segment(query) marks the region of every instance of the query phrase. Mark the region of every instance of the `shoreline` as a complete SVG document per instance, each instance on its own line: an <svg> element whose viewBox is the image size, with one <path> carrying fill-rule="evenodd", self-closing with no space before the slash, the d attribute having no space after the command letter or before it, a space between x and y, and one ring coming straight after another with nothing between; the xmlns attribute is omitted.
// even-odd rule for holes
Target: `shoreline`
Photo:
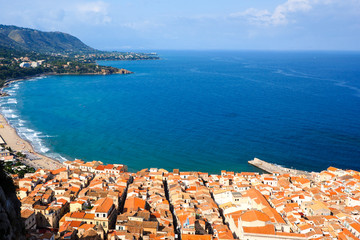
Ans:
<svg viewBox="0 0 360 240"><path fill-rule="evenodd" d="M36 78L49 76L54 74L50 74L42 73L41 74L37 74L32 76L17 78L9 79L5 80L4 84L0 89L2 93L3 91L3 89L7 87L11 84L15 82L30 80Z"/></svg>
<svg viewBox="0 0 360 240"><path fill-rule="evenodd" d="M30 80L35 78L51 76L80 76L85 75L83 76L95 75L93 76L110 75L116 74L123 75L131 74L135 73L125 69L121 69L123 68L119 69L120 72L110 73L77 73L58 73L52 72L37 74L35 75L18 78L9 79L5 80L4 85L0 88L1 92L4 90L2 89L6 87L9 85L14 82Z"/></svg>
<svg viewBox="0 0 360 240"><path fill-rule="evenodd" d="M46 156L35 151L33 147L30 142L20 137L15 128L14 129L0 112L0 124L3 125L3 128L0 128L0 134L6 143L6 146L10 147L14 151L19 152L26 151L34 155L39 159L34 160L26 159L22 162L27 165L35 168L36 169L42 168L43 169L48 169L52 170L64 167L64 165L59 161Z"/></svg>
<svg viewBox="0 0 360 240"><path fill-rule="evenodd" d="M2 138L3 138L5 142L7 147L9 147L16 152L26 151L39 159L31 160L27 158L22 162L25 164L36 169L42 168L43 169L48 169L52 170L64 167L64 165L58 160L49 157L35 151L31 143L27 140L20 137L16 129L10 125L10 124L3 114L0 113L0 124L3 126L0 130L0 134ZM11 83L21 81L33 79L39 77L48 76L43 74L40 74L35 76L26 78L12 79L4 84L4 85L1 89L2 92L4 87L8 87Z"/></svg>
<svg viewBox="0 0 360 240"><path fill-rule="evenodd" d="M12 150L21 152L26 151L40 159L32 160L27 158L22 162L25 164L36 169L42 168L43 169L50 169L52 170L64 167L63 163L60 160L54 159L45 155L35 151L33 146L31 142L27 140L20 137L16 129L10 125L9 121L0 112L0 125L3 125L3 128L0 128L0 135L4 140L6 142L6 146L10 147ZM6 80L4 84L0 89L0 97L5 97L11 95L3 95L8 93L4 89L13 83L18 82L30 80L43 77L52 76L58 76L81 75L108 75L110 74L98 73L84 73L80 74L64 73L58 73L50 72L48 73L43 73L25 77L10 79ZM119 69L120 72L112 73L113 74L125 74L123 75L134 73L125 69Z"/></svg>

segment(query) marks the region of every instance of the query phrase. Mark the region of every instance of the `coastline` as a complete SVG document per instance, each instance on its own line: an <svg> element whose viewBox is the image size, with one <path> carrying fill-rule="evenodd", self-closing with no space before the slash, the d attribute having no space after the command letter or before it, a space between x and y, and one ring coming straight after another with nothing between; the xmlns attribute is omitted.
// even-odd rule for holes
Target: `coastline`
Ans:
<svg viewBox="0 0 360 240"><path fill-rule="evenodd" d="M23 163L36 169L48 169L52 170L64 167L64 165L59 161L46 156L36 152L30 142L20 137L17 132L15 128L13 128L4 116L0 112L0 125L4 126L0 130L0 134L6 143L6 146L10 147L12 150L21 152L25 151L35 156L37 159L32 160L28 159L23 160ZM1 90L2 92L3 88L14 82L22 81L31 79L39 77L47 76L50 74L41 74L34 76L25 78L17 79L12 79L5 83Z"/></svg>
<svg viewBox="0 0 360 240"><path fill-rule="evenodd" d="M11 83L21 81L30 80L35 78L44 77L52 75L53 75L55 74L45 73L40 73L42 74L38 74L30 76L18 78L9 79L5 80L4 85L0 88L1 92L3 92L3 88L8 87Z"/></svg>
<svg viewBox="0 0 360 240"><path fill-rule="evenodd" d="M119 72L109 73L78 73L80 74L74 73L57 73L53 72L43 73L25 77L9 79L5 80L4 84L1 88L1 92L5 86L6 87L12 83L14 82L21 81L30 80L35 78L51 76L69 76L92 75L105 75L118 74L123 75L130 74L134 73L130 71L122 68L118 70L120 71Z"/></svg>
<svg viewBox="0 0 360 240"><path fill-rule="evenodd" d="M11 148L12 150L22 152L20 151L25 151L33 155L39 159L31 160L27 158L23 161L23 163L36 169L42 168L43 169L50 169L52 170L64 167L64 166L60 161L46 156L35 151L33 147L30 142L20 137L15 128L11 126L5 117L0 113L0 125L4 126L0 130L0 135L5 141L7 146ZM64 73L58 73L50 72L48 73L43 73L25 77L10 79L6 80L4 84L0 89L0 97L5 97L6 91L4 93L4 88L8 87L11 83L29 80L42 77L53 76L78 75L109 75L102 73L84 73L80 74ZM134 73L125 69L119 69L119 71L111 74L129 74Z"/></svg>
<svg viewBox="0 0 360 240"><path fill-rule="evenodd" d="M0 114L0 124L4 127L0 129L0 134L6 143L6 145L12 149L12 150L21 152L22 151L26 151L34 155L40 159L32 160L26 159L23 163L32 167L52 170L64 167L62 163L57 160L48 157L38 153L34 151L34 149L30 143L20 137L14 128L10 125L2 114Z"/></svg>

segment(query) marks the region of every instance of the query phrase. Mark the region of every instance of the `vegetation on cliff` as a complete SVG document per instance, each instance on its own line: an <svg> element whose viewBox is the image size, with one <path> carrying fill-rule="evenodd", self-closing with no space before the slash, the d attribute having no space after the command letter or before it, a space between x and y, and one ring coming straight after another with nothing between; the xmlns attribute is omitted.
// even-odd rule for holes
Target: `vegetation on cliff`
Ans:
<svg viewBox="0 0 360 240"><path fill-rule="evenodd" d="M16 195L16 188L11 177L5 172L1 163L0 164L0 239L13 240L18 239L20 240L25 239L25 233L24 226L21 219L20 208L21 204Z"/></svg>

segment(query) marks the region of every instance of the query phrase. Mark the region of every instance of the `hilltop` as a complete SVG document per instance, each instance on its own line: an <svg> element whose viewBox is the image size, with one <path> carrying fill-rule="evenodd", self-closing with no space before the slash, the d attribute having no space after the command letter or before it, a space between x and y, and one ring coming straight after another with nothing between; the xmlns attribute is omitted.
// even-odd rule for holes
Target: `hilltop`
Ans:
<svg viewBox="0 0 360 240"><path fill-rule="evenodd" d="M75 37L69 34L56 31L57 32L48 32L40 31L35 29L25 28L14 26L4 25L0 25L0 46L17 50L24 50L33 51L41 53L53 53L76 52L94 52L99 51L86 45L82 41Z"/></svg>

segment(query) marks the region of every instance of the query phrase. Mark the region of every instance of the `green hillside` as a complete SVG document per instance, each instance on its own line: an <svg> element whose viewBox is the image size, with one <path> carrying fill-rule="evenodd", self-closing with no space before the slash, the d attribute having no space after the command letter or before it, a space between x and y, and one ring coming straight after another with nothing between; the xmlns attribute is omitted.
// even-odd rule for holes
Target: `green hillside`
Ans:
<svg viewBox="0 0 360 240"><path fill-rule="evenodd" d="M38 52L43 53L65 53L84 52L82 53L96 52L96 50L88 46L81 41L77 38L69 34L64 33L60 32L45 32L33 29L18 27L16 26L0 25L0 46L17 50L26 50Z"/></svg>

